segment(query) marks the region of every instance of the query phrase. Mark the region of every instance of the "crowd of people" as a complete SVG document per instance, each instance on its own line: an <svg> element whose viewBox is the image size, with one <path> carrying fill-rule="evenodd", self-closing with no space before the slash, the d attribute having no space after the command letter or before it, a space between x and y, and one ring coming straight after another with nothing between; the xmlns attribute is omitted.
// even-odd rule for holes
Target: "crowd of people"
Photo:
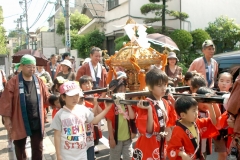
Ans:
<svg viewBox="0 0 240 160"><path fill-rule="evenodd" d="M101 127L101 120L106 118L109 138L110 153L109 160L168 160L204 160L207 156L213 154L212 145L214 141L214 152L218 152L218 160L225 160L231 158L240 159L239 146L240 125L236 123L240 117L238 97L240 93L239 85L240 77L236 79L234 85L232 75L226 72L218 74L218 63L212 58L216 48L211 40L205 40L202 46L203 56L194 60L190 66L187 73L183 75L182 68L176 64L179 60L174 52L170 52L167 58L168 62L164 72L159 64L153 64L146 73L145 79L150 95L143 100L139 100L138 105L125 105L112 102L97 102L99 98L112 98L106 93L87 95L82 94L85 92L108 86L112 93L126 93L127 87L127 76L123 69L116 68L117 74L107 85L107 69L100 63L101 57L101 48L93 47L90 52L90 58L85 59L81 67L76 70L74 59L69 53L64 53L61 61L56 54L51 55L50 60L46 66L36 66L36 59L30 55L24 55L16 66L16 72L6 79L3 71L1 71L0 96L0 114L8 132L9 144L14 143L17 160L25 160L27 156L25 150L26 138L30 136L33 160L42 160L43 154L44 123L48 123L47 112L52 112L52 119L51 127L54 131L54 143L58 160L94 160L99 140L102 136ZM215 96L216 90L213 86L218 86L217 91L223 94L230 94L228 102L221 104L209 102L198 102L194 99L194 95ZM168 94L167 99L163 98L166 94L168 84L176 87L180 84L190 86L190 90L181 93L193 96L182 96L176 99L172 94ZM134 149L132 142L134 137L138 137ZM149 102L147 106L144 101Z"/></svg>

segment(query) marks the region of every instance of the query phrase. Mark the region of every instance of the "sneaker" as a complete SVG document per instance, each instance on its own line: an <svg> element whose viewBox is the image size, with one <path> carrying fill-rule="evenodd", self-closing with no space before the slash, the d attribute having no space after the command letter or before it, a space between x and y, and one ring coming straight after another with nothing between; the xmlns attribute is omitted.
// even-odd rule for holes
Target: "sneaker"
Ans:
<svg viewBox="0 0 240 160"><path fill-rule="evenodd" d="M95 153L99 153L99 150L97 146L94 146L94 151Z"/></svg>
<svg viewBox="0 0 240 160"><path fill-rule="evenodd" d="M12 147L12 141L8 140L8 146L7 146L10 150Z"/></svg>
<svg viewBox="0 0 240 160"><path fill-rule="evenodd" d="M105 124L103 119L99 122L101 122L101 126L105 126L103 125Z"/></svg>

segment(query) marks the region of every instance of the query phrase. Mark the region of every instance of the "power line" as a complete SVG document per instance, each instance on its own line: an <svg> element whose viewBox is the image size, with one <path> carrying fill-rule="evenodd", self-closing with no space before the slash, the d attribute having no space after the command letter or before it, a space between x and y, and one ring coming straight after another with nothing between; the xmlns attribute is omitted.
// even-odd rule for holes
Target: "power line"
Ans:
<svg viewBox="0 0 240 160"><path fill-rule="evenodd" d="M8 16L1 18L3 19L12 17L17 15L21 15L19 14L16 14Z"/></svg>
<svg viewBox="0 0 240 160"><path fill-rule="evenodd" d="M41 17L45 10L48 4L48 1L46 0L45 6L42 10L42 12L41 10L38 16L31 26L30 28L29 26L29 29L33 27L38 21Z"/></svg>
<svg viewBox="0 0 240 160"><path fill-rule="evenodd" d="M54 5L48 17L41 25L45 23L50 17L52 13L53 9L54 11L55 6Z"/></svg>

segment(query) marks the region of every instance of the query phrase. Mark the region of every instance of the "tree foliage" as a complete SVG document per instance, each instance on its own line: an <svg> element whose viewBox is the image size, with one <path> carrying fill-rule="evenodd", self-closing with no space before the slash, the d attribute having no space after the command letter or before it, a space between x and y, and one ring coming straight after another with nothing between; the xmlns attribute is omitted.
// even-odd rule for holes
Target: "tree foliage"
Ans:
<svg viewBox="0 0 240 160"><path fill-rule="evenodd" d="M101 48L103 47L103 43L105 39L105 34L96 29L97 30L95 30L84 35L80 35L78 36L74 45L74 47L78 50L79 56L79 57L84 58L89 57L90 55L90 51L91 47L95 46Z"/></svg>
<svg viewBox="0 0 240 160"><path fill-rule="evenodd" d="M126 42L126 43L131 40L129 38L126 34L125 36L120 37L116 39L115 39L114 43L115 41L115 49L116 51L120 50L123 46L123 43Z"/></svg>
<svg viewBox="0 0 240 160"><path fill-rule="evenodd" d="M193 39L190 33L184 30L177 30L173 31L170 35L170 36L172 39L177 45L181 52L189 48L191 45L193 41Z"/></svg>
<svg viewBox="0 0 240 160"><path fill-rule="evenodd" d="M5 34L6 32L3 26L2 26L4 18L3 17L3 11L1 5L0 7L0 54L6 54L7 53L6 42L6 38Z"/></svg>
<svg viewBox="0 0 240 160"><path fill-rule="evenodd" d="M210 22L207 27L206 30L212 38L217 47L217 53L220 53L231 50L234 50L235 45L239 40L240 42L240 25L236 24L234 19L231 19L226 16L221 16L217 18L216 19L214 22Z"/></svg>
<svg viewBox="0 0 240 160"><path fill-rule="evenodd" d="M208 33L204 30L201 29L197 29L191 32L191 33L193 40L193 44L192 49L197 50L197 49L201 49L202 48L202 44L205 40L210 39L212 39Z"/></svg>
<svg viewBox="0 0 240 160"><path fill-rule="evenodd" d="M8 37L13 38L15 37L16 38L20 35L18 34L25 35L26 33L24 29L20 29L22 30L10 30L8 36Z"/></svg>
<svg viewBox="0 0 240 160"><path fill-rule="evenodd" d="M70 15L70 26L71 24L70 29L73 30L78 30L83 26L90 22L92 20L89 17L83 14L82 14L76 10L75 12ZM60 35L64 35L65 31L65 19L62 14L61 16L57 21L57 28L56 33Z"/></svg>
<svg viewBox="0 0 240 160"><path fill-rule="evenodd" d="M155 15L156 16L152 18L148 18L143 22L147 23L151 23L159 21L162 21L164 15L164 18L166 13L167 14L169 15L175 18L175 19L179 19L184 21L185 20L189 17L187 13L176 11L167 10L167 5L159 4L154 3L156 2L160 2L160 0L148 0L152 3L146 4L144 4L140 9L141 13L145 15L147 15L149 13L154 13ZM166 2L166 0L161 0L164 1ZM164 12L165 10L165 13Z"/></svg>

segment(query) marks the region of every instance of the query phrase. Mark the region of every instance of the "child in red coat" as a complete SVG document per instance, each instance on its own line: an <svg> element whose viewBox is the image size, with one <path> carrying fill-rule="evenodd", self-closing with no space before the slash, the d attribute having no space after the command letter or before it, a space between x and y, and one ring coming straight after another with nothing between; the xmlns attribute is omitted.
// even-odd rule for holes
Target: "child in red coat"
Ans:
<svg viewBox="0 0 240 160"><path fill-rule="evenodd" d="M148 87L150 92L150 96L145 99L151 103L147 107L142 105L142 101L139 102L137 111L136 116L136 125L138 129L139 133L139 137L134 148L133 159L142 159L140 160L153 159L164 160L166 157L166 135L171 133L167 133L166 128L174 124L167 124L170 122L175 122L177 118L174 109L170 106L166 100L162 98L165 94L167 89L168 77L165 73L158 69L151 69L146 75L146 83ZM170 109L172 111L170 114Z"/></svg>
<svg viewBox="0 0 240 160"><path fill-rule="evenodd" d="M198 104L197 102L194 98L190 97L184 96L179 98L178 98L175 103L175 109L178 115L181 119L176 122L176 126L174 127L171 139L168 144L167 151L167 153L169 160L189 160L198 159L202 160L203 156L201 152L200 141L201 137L208 138L218 135L218 131L215 127L214 124L216 123L216 119L213 106L211 105L207 105L210 115L208 118L204 118L198 119Z"/></svg>

